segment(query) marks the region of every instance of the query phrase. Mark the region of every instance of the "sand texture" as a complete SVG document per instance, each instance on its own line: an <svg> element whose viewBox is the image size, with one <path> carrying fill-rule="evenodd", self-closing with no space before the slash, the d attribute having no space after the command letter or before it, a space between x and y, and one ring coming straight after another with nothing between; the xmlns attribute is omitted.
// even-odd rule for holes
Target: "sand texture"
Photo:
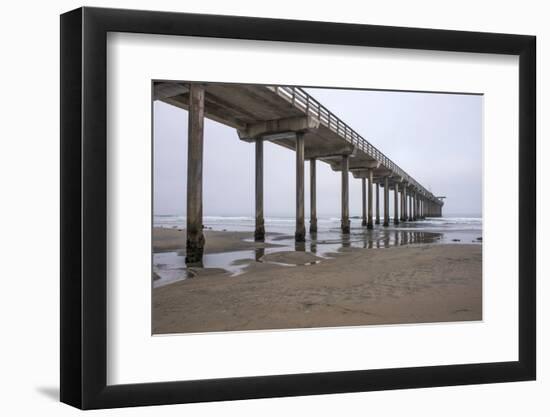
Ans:
<svg viewBox="0 0 550 417"><path fill-rule="evenodd" d="M217 253L224 252L276 246L277 245L253 241L253 233L247 232L221 231L204 230L205 239L208 242L205 248L205 253ZM186 231L182 229L158 228L153 228L153 252L160 252L184 250L186 245Z"/></svg>
<svg viewBox="0 0 550 417"><path fill-rule="evenodd" d="M482 245L426 244L378 249L346 248L327 259L322 259L310 253L282 252L265 256L262 262L251 261L242 275L230 276L222 270L198 276L153 289L153 334L173 333L304 328L387 324L482 320ZM255 242L243 242L239 234L207 231L208 251L235 249L235 239L244 247L255 247ZM155 248L159 250L173 250L176 243L181 246L182 232L167 230L156 234Z"/></svg>

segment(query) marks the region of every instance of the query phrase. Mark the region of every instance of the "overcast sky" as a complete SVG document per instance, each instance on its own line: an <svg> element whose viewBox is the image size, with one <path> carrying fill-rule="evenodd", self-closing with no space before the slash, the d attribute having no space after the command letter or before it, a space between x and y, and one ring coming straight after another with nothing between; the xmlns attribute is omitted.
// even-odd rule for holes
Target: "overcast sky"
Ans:
<svg viewBox="0 0 550 417"><path fill-rule="evenodd" d="M482 96L469 95L389 92L326 89L307 89L308 92L384 153L421 184L437 195L446 195L444 215L481 215L482 179ZM203 181L204 215L254 216L254 145L239 140L235 129L207 119L205 124ZM154 107L154 214L174 214L185 215L186 199L187 134L187 111L156 101ZM295 152L268 142L264 146L264 211L266 217L295 216ZM319 217L338 217L340 212L340 189L341 173L332 171L326 163L317 162L317 208ZM350 215L359 215L361 211L361 180L353 178L350 173ZM306 217L309 210L309 162L305 163L306 190Z"/></svg>

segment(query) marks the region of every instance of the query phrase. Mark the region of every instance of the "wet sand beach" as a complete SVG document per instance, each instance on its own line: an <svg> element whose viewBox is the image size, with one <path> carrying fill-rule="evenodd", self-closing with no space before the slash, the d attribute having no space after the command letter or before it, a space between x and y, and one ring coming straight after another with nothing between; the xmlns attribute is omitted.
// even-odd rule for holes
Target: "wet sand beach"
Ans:
<svg viewBox="0 0 550 417"><path fill-rule="evenodd" d="M262 242L254 242L251 233L247 232L223 231L205 230L204 233L208 243L205 248L205 253L217 253L242 250L247 249L271 247L276 245ZM155 227L153 230L153 252L177 251L185 249L186 241L185 229L169 228L161 228ZM269 236L274 234L267 234Z"/></svg>
<svg viewBox="0 0 550 417"><path fill-rule="evenodd" d="M278 235L266 243L253 243L250 232L228 232L206 230L205 235L207 240L206 253L220 253L229 250L238 255L230 263L239 267L238 273L221 267L186 268L186 279L154 287L152 301L154 334L243 330L257 330L387 324L482 320L482 244L445 244L425 243L376 247L326 246L333 251L313 253L311 244L302 250L293 250L283 245L277 246ZM185 246L185 231L173 229L154 229L154 251L173 251ZM410 234L411 244L416 237Z"/></svg>

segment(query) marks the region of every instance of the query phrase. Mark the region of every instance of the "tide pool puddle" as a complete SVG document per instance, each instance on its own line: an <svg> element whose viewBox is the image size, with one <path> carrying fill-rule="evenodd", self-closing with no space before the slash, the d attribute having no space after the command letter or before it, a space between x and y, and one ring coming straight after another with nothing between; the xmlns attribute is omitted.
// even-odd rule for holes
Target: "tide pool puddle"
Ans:
<svg viewBox="0 0 550 417"><path fill-rule="evenodd" d="M293 235L279 235L266 239L266 243L279 245L275 247L263 248L208 254L203 255L203 262L201 266L187 267L185 263L185 255L177 251L153 253L153 287L158 287L189 278L212 275L232 277L242 274L252 263L257 262L289 267L318 265L325 259L331 259L334 254L344 251L348 248L388 248L397 246L436 243L445 243L450 238L440 233L429 232L410 228L403 228L388 230L381 228L367 231L363 228L352 228L350 235L342 235L338 229L332 229L326 232L308 235L306 242L295 242ZM310 261L305 255L303 261L299 257L292 257L292 252L299 252L313 255L315 259ZM273 259L265 259L269 256L281 252L290 252L289 258L281 257ZM469 241L465 236L461 236L465 244ZM252 243L254 239L244 239Z"/></svg>

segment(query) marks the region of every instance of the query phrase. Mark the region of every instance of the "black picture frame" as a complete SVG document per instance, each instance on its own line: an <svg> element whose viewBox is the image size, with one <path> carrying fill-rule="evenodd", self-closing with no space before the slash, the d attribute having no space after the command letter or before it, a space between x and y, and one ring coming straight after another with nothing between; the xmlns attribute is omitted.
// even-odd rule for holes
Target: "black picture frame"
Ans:
<svg viewBox="0 0 550 417"><path fill-rule="evenodd" d="M61 15L61 307L61 401L79 408L88 409L276 397L533 380L536 376L536 118L536 38L532 36L288 20L84 7ZM106 299L107 192L106 37L108 32L121 32L327 44L518 55L519 59L519 354L519 361L436 366L281 375L107 386Z"/></svg>

